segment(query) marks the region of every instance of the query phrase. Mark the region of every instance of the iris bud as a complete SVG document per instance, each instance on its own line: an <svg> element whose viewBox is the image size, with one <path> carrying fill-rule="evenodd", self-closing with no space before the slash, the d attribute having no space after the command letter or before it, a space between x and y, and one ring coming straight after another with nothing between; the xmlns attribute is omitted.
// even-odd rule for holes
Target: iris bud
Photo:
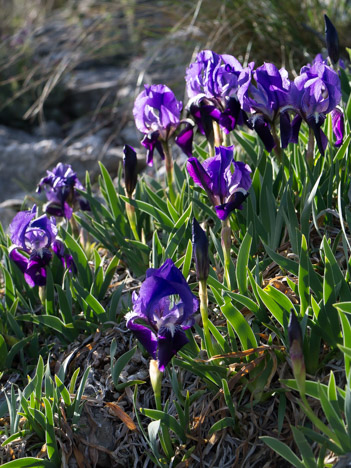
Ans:
<svg viewBox="0 0 351 468"><path fill-rule="evenodd" d="M206 281L208 277L209 271L208 241L207 235L200 226L195 217L194 216L192 224L192 241L196 267L196 273L198 281Z"/></svg>
<svg viewBox="0 0 351 468"><path fill-rule="evenodd" d="M305 393L305 386L306 372L303 351L303 341L301 328L298 320L296 316L294 311L292 309L288 326L289 352L291 360L293 372L295 378L300 392L303 394Z"/></svg>
<svg viewBox="0 0 351 468"><path fill-rule="evenodd" d="M132 147L126 144L123 149L125 155L123 159L125 177L125 187L128 197L131 198L137 182L137 157L136 153Z"/></svg>
<svg viewBox="0 0 351 468"><path fill-rule="evenodd" d="M333 24L330 20L327 15L324 15L325 25L325 35L328 54L331 60L334 64L338 63L339 59L339 45L338 34L336 29Z"/></svg>

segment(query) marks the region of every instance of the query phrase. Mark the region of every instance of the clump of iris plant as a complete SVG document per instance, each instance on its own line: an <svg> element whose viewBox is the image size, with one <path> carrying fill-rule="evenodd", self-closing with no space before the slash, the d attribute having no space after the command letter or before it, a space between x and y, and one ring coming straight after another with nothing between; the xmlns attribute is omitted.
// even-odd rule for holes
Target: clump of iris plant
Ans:
<svg viewBox="0 0 351 468"><path fill-rule="evenodd" d="M147 270L145 279L138 294L134 292L132 298L133 310L126 315L126 325L135 335L154 360L158 360L158 368L162 373L172 357L188 342L185 331L193 325L194 321L193 314L198 310L198 301L192 293L182 273L169 258L160 268L156 269L151 268Z"/></svg>
<svg viewBox="0 0 351 468"><path fill-rule="evenodd" d="M50 263L53 251L59 257L65 267L69 269L74 269L73 261L71 256L64 253L64 246L62 242L56 239L57 231L56 222L54 217L48 218L45 214L37 218L37 208L35 205L32 210L19 212L12 221L9 227L10 238L13 244L10 249L9 254L10 258L18 267L24 275L25 280L30 287L39 286L45 286L46 282L46 268Z"/></svg>
<svg viewBox="0 0 351 468"><path fill-rule="evenodd" d="M145 89L138 95L135 101L133 111L136 126L139 131L145 135L141 143L147 150L147 164L152 165L155 148L165 163L169 193L171 198L175 198L173 187L173 161L169 144L169 140L181 123L180 116L182 108L182 103L177 100L173 92L166 86L162 84L144 85ZM189 154L189 150L185 149L189 146L189 139L193 136L186 131L177 138L177 145L184 147L185 152Z"/></svg>
<svg viewBox="0 0 351 468"><path fill-rule="evenodd" d="M38 194L44 188L48 202L44 207L45 212L50 215L71 219L73 211L78 204L81 210L89 210L90 208L89 203L78 193L76 189L83 190L84 188L78 178L76 173L72 169L71 165L68 164L58 163L56 167L51 171L47 171L47 175L41 179L38 185L37 190Z"/></svg>

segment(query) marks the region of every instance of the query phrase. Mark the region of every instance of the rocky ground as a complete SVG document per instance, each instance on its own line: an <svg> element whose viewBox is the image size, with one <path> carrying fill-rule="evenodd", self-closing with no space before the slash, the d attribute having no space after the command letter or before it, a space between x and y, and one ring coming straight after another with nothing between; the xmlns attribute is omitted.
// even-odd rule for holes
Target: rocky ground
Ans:
<svg viewBox="0 0 351 468"><path fill-rule="evenodd" d="M35 195L36 185L47 169L54 167L60 161L71 164L83 182L86 170L94 181L99 171L98 161L102 161L111 173L115 174L123 156L123 147L126 143L139 148L140 136L135 128L132 112L133 102L144 83L166 83L174 89L179 99L183 98L185 68L191 57L188 41L202 34L192 26L182 28L161 38L139 38L141 42L136 45L129 27L119 18L114 18L115 22L123 25L118 40L123 42L112 53L100 51L98 56L87 44L101 41L101 26L103 19L100 13L84 19L79 23L71 24L66 15L59 11L50 16L43 26L31 29L23 28L7 39L7 43L27 65L19 70L27 75L24 81L18 80L14 82L21 88L15 94L7 85L17 77L9 77L9 71L4 61L4 43L0 55L0 93L3 103L0 107L0 219L5 228L28 194ZM22 49L24 41L32 48L29 58ZM139 149L140 168L144 168L144 150ZM37 77L40 84L35 88L32 75ZM17 71L20 60L14 58Z"/></svg>

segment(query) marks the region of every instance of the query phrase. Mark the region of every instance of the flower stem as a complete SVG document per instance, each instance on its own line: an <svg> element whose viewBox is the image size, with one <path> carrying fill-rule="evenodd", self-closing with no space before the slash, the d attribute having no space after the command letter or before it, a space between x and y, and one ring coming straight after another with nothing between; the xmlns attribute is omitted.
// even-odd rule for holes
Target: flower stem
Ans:
<svg viewBox="0 0 351 468"><path fill-rule="evenodd" d="M305 394L304 394L300 392L301 399L302 401L301 406L303 410L308 417L317 428L334 442L338 447L342 448L334 432L319 419L314 413L308 402L306 397Z"/></svg>
<svg viewBox="0 0 351 468"><path fill-rule="evenodd" d="M173 184L174 180L174 176L173 165L174 167L171 151L169 146L168 141L163 141L162 144L163 149L165 156L165 164L167 183L169 194L170 201L174 204L176 197Z"/></svg>
<svg viewBox="0 0 351 468"><path fill-rule="evenodd" d="M312 129L313 128L309 128L309 134L308 145L306 155L306 160L310 168L314 167L313 166L314 156L314 143L315 145L314 133Z"/></svg>
<svg viewBox="0 0 351 468"><path fill-rule="evenodd" d="M209 329L208 306L207 284L206 280L199 280L199 285L200 310L202 320L204 335L204 343L209 358L214 354L211 337Z"/></svg>
<svg viewBox="0 0 351 468"><path fill-rule="evenodd" d="M130 226L134 236L137 241L140 241L140 239L139 235L137 231L136 222L137 217L136 219L135 207L129 203L127 202L125 206L126 206L126 211Z"/></svg>
<svg viewBox="0 0 351 468"><path fill-rule="evenodd" d="M159 371L158 362L153 359L150 361L149 370L150 379L154 394L156 409L159 411L163 411L162 408L161 393L163 372ZM161 426L160 441L163 449L166 455L169 459L174 456L174 452L168 428L163 425Z"/></svg>
<svg viewBox="0 0 351 468"><path fill-rule="evenodd" d="M282 151L279 138L277 134L276 128L275 124L272 124L272 131L273 137L275 144L274 152L279 162L282 162Z"/></svg>
<svg viewBox="0 0 351 468"><path fill-rule="evenodd" d="M219 124L215 121L213 121L214 140L214 145L217 147L221 146L222 142L222 137L221 132L219 126Z"/></svg>
<svg viewBox="0 0 351 468"><path fill-rule="evenodd" d="M230 259L231 237L231 230L229 221L229 217L227 219L222 221L221 243L223 251L224 261L224 274L227 286L231 291L230 269L230 265L231 257Z"/></svg>

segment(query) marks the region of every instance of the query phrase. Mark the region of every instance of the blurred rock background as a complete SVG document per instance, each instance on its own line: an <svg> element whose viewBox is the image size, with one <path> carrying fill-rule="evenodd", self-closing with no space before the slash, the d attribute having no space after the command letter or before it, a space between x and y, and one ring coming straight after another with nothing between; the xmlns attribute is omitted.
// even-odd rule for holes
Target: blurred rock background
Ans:
<svg viewBox="0 0 351 468"><path fill-rule="evenodd" d="M266 61L288 68L293 77L300 68L324 48L324 13L328 14L338 29L343 59L347 57L345 47L350 46L349 33L351 26L351 1L303 0L157 0L0 0L0 219L6 226L26 195L33 192L41 176L59 161L70 163L83 181L86 169L94 179L98 172L98 160L102 161L114 175L121 160L123 145L127 143L137 148L142 162L145 154L139 146L140 136L135 129L132 113L133 101L145 83L163 83L168 85L185 104L184 87L184 75L187 66L201 49L209 48L217 52L235 55L242 63L255 60L257 67Z"/></svg>

